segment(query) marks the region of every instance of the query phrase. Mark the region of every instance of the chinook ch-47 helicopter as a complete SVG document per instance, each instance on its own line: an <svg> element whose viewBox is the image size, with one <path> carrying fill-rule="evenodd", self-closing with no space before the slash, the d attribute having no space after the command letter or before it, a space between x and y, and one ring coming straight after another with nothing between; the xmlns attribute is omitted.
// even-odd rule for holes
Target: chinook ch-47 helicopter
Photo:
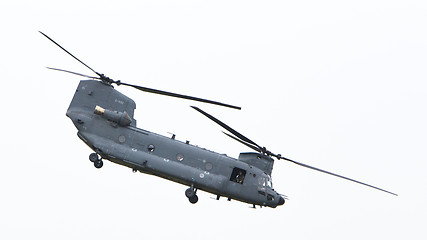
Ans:
<svg viewBox="0 0 427 240"><path fill-rule="evenodd" d="M286 196L280 194L272 188L271 175L275 159L288 161L304 167L345 179L360 184L397 196L395 193L352 179L295 161L274 153L259 145L211 115L197 107L191 107L228 131L223 133L255 151L241 153L237 159L176 140L174 135L167 137L138 128L134 119L135 101L114 89L113 84L129 86L142 91L237 109L241 109L240 107L200 98L148 88L113 80L95 71L77 58L45 34L39 32L98 76L94 77L61 69L53 68L49 69L70 73L88 78L93 80L81 80L77 88L66 114L72 121L78 131L77 136L95 152L89 154L89 159L96 168L102 168L104 159L130 168L135 172L150 174L188 186L185 191L185 195L193 205L198 201L197 190L202 190L216 195L217 200L223 197L251 204L255 206L266 206L274 208L285 203Z"/></svg>

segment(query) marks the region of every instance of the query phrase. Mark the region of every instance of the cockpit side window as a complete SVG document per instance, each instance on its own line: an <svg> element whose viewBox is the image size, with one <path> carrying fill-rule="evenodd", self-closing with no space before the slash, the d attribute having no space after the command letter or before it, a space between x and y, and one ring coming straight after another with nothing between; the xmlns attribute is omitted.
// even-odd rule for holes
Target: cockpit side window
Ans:
<svg viewBox="0 0 427 240"><path fill-rule="evenodd" d="M270 177L268 175L266 181L267 187L272 188L273 186L272 185L272 181Z"/></svg>
<svg viewBox="0 0 427 240"><path fill-rule="evenodd" d="M265 187L272 188L272 182L270 177L268 176L261 176L260 178L259 176L258 182L260 186Z"/></svg>
<svg viewBox="0 0 427 240"><path fill-rule="evenodd" d="M237 182L235 183L243 184L246 174L246 170L235 167L232 172L230 179L230 181Z"/></svg>
<svg viewBox="0 0 427 240"><path fill-rule="evenodd" d="M260 186L265 187L265 177L261 177L263 176L259 177L258 182Z"/></svg>

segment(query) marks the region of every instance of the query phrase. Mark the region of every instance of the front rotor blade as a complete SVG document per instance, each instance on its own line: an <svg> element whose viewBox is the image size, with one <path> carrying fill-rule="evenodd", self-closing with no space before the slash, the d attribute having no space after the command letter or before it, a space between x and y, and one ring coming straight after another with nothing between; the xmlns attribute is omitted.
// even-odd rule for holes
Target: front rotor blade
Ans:
<svg viewBox="0 0 427 240"><path fill-rule="evenodd" d="M241 140L225 132L223 132L224 134L233 139L239 142L252 149L258 152L261 152L261 150L256 146Z"/></svg>
<svg viewBox="0 0 427 240"><path fill-rule="evenodd" d="M254 142L238 132L227 125L209 114L198 108L194 106L191 107L204 115L216 123L221 126L234 135L245 142L257 147L259 149L256 151L262 152L262 148Z"/></svg>
<svg viewBox="0 0 427 240"><path fill-rule="evenodd" d="M323 170L318 168L301 163L284 157L280 157L280 159L283 159L291 162L304 167L308 168L325 173L331 175L345 179L353 182L367 186L384 192L397 196L397 194L393 193L383 189L370 185L359 181L342 176L334 173Z"/></svg>
<svg viewBox="0 0 427 240"><path fill-rule="evenodd" d="M153 89L125 83L119 82L115 82L119 85L123 85L130 86L142 91L156 94L165 95L167 96L179 98L191 100L201 102L217 105L231 108L241 110L241 107L239 107L214 101L209 100L190 96L179 94L164 91L160 90Z"/></svg>

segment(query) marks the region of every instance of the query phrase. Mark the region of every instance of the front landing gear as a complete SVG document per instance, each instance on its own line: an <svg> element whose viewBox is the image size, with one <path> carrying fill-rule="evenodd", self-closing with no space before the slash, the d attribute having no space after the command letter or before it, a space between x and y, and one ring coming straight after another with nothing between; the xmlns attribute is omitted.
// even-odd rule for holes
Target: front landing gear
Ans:
<svg viewBox="0 0 427 240"><path fill-rule="evenodd" d="M193 185L185 191L185 194L187 198L188 198L190 203L194 204L197 203L198 199L198 196L196 195L197 189L195 189Z"/></svg>
<svg viewBox="0 0 427 240"><path fill-rule="evenodd" d="M101 159L97 153L91 153L89 156L89 160L94 163L94 166L99 169L100 168L104 165L103 164L102 157Z"/></svg>
<svg viewBox="0 0 427 240"><path fill-rule="evenodd" d="M198 197L199 196L195 195L191 197L190 196L189 201L190 203L194 204L198 202Z"/></svg>

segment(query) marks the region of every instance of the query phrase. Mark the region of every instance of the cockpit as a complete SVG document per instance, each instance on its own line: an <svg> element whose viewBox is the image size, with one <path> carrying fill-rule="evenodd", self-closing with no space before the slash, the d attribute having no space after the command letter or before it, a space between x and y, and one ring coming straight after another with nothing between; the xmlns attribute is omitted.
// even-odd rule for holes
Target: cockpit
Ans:
<svg viewBox="0 0 427 240"><path fill-rule="evenodd" d="M279 205L283 205L284 203L284 199L281 195L274 191L272 184L272 181L270 176L266 174L264 174L258 178L258 194L262 195L267 201L267 202L263 203L268 206L275 207Z"/></svg>

